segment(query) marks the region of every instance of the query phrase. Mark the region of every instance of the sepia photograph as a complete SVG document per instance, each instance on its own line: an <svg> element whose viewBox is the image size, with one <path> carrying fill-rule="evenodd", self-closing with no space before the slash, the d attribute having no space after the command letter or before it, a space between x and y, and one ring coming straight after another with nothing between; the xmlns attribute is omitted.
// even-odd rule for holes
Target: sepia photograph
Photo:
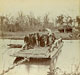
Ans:
<svg viewBox="0 0 80 75"><path fill-rule="evenodd" d="M80 0L0 0L0 75L80 75Z"/></svg>

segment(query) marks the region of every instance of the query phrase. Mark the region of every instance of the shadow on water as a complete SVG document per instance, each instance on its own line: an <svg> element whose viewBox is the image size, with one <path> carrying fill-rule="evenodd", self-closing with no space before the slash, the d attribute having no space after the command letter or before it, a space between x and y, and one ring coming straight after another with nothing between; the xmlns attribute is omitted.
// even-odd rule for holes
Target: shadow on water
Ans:
<svg viewBox="0 0 80 75"><path fill-rule="evenodd" d="M37 58L33 59L35 58L30 58L30 61L26 61L21 64L23 64L27 65L27 64L40 65L49 65L50 63L50 59L49 58L41 59L43 58L39 59ZM20 61L24 59L23 57L18 57L14 60L14 64L19 62Z"/></svg>
<svg viewBox="0 0 80 75"><path fill-rule="evenodd" d="M73 64L78 64L78 62L80 58L80 40L64 40L64 45L62 49L61 55L59 56L58 61L56 65L56 66L60 67L60 69L64 70L62 71L70 72L71 70L70 65ZM15 73L15 69L17 72L17 75L22 75L20 74L22 73L26 73L23 75L28 75L28 71L29 73L29 75L47 75L46 72L49 72L50 64L49 66L50 62L50 59L34 59L36 60L30 59L32 60L28 62L28 61L23 62L25 63L20 64L20 66L15 68L13 71ZM12 58L9 57L6 57L7 53L8 55L7 51L11 51L9 50L8 50L6 46L9 41L10 40L4 40L4 43L3 40L0 40L1 44L0 43L1 46L0 47L2 50L0 52L2 53L6 51L6 53L5 52L6 55L5 55L4 56L5 58L4 57L5 62L6 61L6 62L5 66L9 64L9 63L13 63L11 62L7 63L9 59L12 61L13 61ZM14 62L15 63L16 63L24 58L16 58ZM22 45L23 41L19 41L21 40L17 41L17 43L21 43ZM11 49L12 53L15 51L17 50L14 50L13 52L13 48L12 50ZM16 41L14 42L13 40L12 42L16 43ZM37 73L33 74L35 70L35 72ZM38 68L39 66L39 70L38 72ZM6 60L5 59L6 58L7 58L7 60ZM0 64L1 67L1 62ZM15 75L16 75L16 74L13 74ZM1 61L1 58L0 60ZM42 74L39 74L40 73Z"/></svg>
<svg viewBox="0 0 80 75"><path fill-rule="evenodd" d="M54 75L50 73L53 73L50 71L51 65L53 62L52 63L50 58L40 59L37 58L33 59L35 58L30 58L30 61L26 61L21 64L25 65L28 73L30 72L30 69L32 65L37 66L41 67L39 66L47 67L48 66L47 70L48 69L49 70L45 73L47 73L47 75ZM20 61L24 59L21 57L17 57L14 62L15 63L19 62ZM41 69L40 67L39 69ZM35 67L34 68L35 70Z"/></svg>
<svg viewBox="0 0 80 75"><path fill-rule="evenodd" d="M43 70L42 73L46 72L46 75L48 73L50 66L50 61L52 60L48 58L42 59L34 58L36 59L30 58L30 61L26 61L19 65L24 65L26 68L27 73L30 74L30 72L33 73L31 71L33 70L30 70L34 68L35 70L38 66L38 69L36 69L41 71L42 68L46 68L46 70L48 70L48 71L47 71ZM20 61L24 59L21 57L17 57L14 62L14 64L19 62Z"/></svg>

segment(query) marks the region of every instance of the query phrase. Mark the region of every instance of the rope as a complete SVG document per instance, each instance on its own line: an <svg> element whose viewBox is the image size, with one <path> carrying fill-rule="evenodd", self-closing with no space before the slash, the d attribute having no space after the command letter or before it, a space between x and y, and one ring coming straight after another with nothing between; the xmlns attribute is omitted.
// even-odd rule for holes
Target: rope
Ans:
<svg viewBox="0 0 80 75"><path fill-rule="evenodd" d="M9 72L9 71L13 69L17 66L26 61L26 60L29 61L29 59L27 58L25 58L22 60L10 67L6 70L4 71L3 69L3 71L0 75L4 75L4 74Z"/></svg>

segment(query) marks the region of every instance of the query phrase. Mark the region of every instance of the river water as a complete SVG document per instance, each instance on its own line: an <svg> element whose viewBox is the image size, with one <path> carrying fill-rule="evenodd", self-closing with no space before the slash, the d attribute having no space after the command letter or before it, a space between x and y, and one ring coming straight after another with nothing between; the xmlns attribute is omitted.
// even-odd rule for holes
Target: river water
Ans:
<svg viewBox="0 0 80 75"><path fill-rule="evenodd" d="M74 72L76 68L80 62L80 40L62 40L64 41L64 45L63 45L61 54L59 55L58 60L56 64L56 67L58 67L61 69L57 72L61 73L59 75L63 72L69 72L67 73ZM13 69L4 75L46 75L48 74L50 65L49 65L48 61L38 61L40 62L26 63L22 64L18 66L17 66ZM15 49L12 49L8 48L7 44L12 44L10 43L14 44L12 43L16 44L15 43L19 44L23 44L24 43L23 40L14 40L4 39L0 39L0 73L4 70L9 69L7 68L13 65L13 61L15 60L15 57L9 56L15 52L19 51L20 50L19 48ZM80 72L80 69L79 70Z"/></svg>

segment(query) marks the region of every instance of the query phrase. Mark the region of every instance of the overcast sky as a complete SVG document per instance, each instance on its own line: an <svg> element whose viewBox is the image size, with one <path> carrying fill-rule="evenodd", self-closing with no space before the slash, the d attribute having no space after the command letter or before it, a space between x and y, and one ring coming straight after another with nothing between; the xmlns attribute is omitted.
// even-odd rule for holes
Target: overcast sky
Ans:
<svg viewBox="0 0 80 75"><path fill-rule="evenodd" d="M16 15L17 13L17 12L21 11L25 14L29 14L30 12L34 13L35 16L42 16L46 13L49 13L50 15L50 17L54 17L61 14L70 15L74 17L74 16L79 15L79 6L80 8L79 3L80 0L0 0L0 14L5 15L3 14L7 14Z"/></svg>

